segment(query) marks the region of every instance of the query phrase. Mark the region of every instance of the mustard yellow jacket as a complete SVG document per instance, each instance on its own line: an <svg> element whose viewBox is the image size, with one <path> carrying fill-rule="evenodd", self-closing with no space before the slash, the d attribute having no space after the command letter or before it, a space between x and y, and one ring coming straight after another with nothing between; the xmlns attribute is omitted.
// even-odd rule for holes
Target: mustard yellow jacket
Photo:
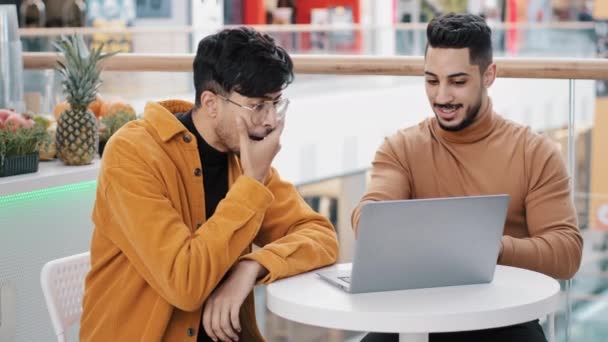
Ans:
<svg viewBox="0 0 608 342"><path fill-rule="evenodd" d="M201 167L196 140L172 113L188 110L192 104L177 101L166 101L162 103L147 103L143 118L130 123L117 132L107 144L99 176L95 204L92 217L95 226L91 244L91 269L86 279L80 333L80 341L196 341L204 302L233 264L243 258L256 260L270 272L259 283L265 283L330 264L336 261L338 247L335 232L327 219L313 211L303 200L292 185L282 180L273 168L264 185L242 174L238 159L234 154L229 157L229 190L211 218L206 219ZM263 341L255 321L253 297L251 293L241 308L242 341ZM260 248L252 252L252 242Z"/></svg>

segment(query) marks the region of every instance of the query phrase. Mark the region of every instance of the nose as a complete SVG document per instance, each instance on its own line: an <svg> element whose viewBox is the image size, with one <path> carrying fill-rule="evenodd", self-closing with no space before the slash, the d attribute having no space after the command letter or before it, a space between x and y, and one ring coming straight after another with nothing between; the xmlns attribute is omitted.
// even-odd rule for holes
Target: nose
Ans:
<svg viewBox="0 0 608 342"><path fill-rule="evenodd" d="M435 100L436 103L445 104L452 102L453 98L453 97L448 86L441 83L438 87Z"/></svg>
<svg viewBox="0 0 608 342"><path fill-rule="evenodd" d="M268 128L273 129L277 126L278 120L277 115L277 111L274 105L270 105L266 111L263 122L262 123L265 128Z"/></svg>

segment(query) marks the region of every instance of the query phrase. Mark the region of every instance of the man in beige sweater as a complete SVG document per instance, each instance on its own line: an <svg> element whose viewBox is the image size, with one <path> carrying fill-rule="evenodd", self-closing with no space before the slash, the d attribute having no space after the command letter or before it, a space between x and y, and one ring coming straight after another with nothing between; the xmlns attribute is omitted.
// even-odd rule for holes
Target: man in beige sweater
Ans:
<svg viewBox="0 0 608 342"><path fill-rule="evenodd" d="M525 127L505 119L494 112L487 91L496 78L496 66L492 60L491 31L482 18L471 14L449 14L432 19L427 28L428 41L424 68L426 93L435 115L412 127L403 129L385 139L376 154L367 191L352 216L353 227L356 233L361 207L364 203L370 201L500 194L506 193L511 196L498 263L537 271L559 279L570 279L579 268L583 245L572 200L568 173L556 144ZM430 335L430 341L547 341L537 320L519 325L487 330ZM388 334L368 334L363 341L397 341L399 336Z"/></svg>

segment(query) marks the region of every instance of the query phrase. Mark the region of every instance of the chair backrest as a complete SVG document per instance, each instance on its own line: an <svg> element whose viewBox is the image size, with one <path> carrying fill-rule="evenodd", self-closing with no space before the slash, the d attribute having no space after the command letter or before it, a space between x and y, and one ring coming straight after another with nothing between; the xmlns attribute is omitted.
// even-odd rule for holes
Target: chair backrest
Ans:
<svg viewBox="0 0 608 342"><path fill-rule="evenodd" d="M82 312L82 300L84 292L84 279L90 268L90 254L87 252L50 261L43 266L41 273L41 284L46 303L51 319L55 333L59 341L66 341L65 333L68 328L80 319Z"/></svg>

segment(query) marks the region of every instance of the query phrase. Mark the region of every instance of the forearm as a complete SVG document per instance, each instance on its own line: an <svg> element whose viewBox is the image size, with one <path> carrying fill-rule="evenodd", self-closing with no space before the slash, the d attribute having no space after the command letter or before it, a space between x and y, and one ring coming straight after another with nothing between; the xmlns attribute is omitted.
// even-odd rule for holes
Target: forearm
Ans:
<svg viewBox="0 0 608 342"><path fill-rule="evenodd" d="M411 195L410 174L405 157L395 152L391 143L387 139L376 153L372 166L371 176L367 185L367 189L359 203L354 209L351 215L351 224L356 235L361 211L366 202L370 202L388 200L395 200L408 199Z"/></svg>
<svg viewBox="0 0 608 342"><path fill-rule="evenodd" d="M308 271L334 263L337 259L338 249L337 238L335 233L331 227L323 226L311 225L308 227L303 227L277 240L250 254L243 256L244 260L255 260L269 271L265 276L259 279L259 283L269 283L275 280Z"/></svg>
<svg viewBox="0 0 608 342"><path fill-rule="evenodd" d="M528 238L516 238L509 236L503 236L502 241L502 252L498 262L500 264L533 270L550 276L559 279L569 279L576 273L580 265L582 249L582 239L579 233L567 229L563 229Z"/></svg>
<svg viewBox="0 0 608 342"><path fill-rule="evenodd" d="M330 264L336 261L338 253L338 247L337 238L333 227L327 218L312 210L302 198L295 187L291 184L281 180L276 170L272 169L267 182L267 186L274 195L275 199L264 217L264 221L254 243L261 248L249 254L242 257L242 259L256 260L270 272L258 282L268 283L280 278L293 275Z"/></svg>
<svg viewBox="0 0 608 342"><path fill-rule="evenodd" d="M252 180L240 179L223 201L219 204L215 214L194 233L183 223L183 219L173 209L159 203L162 200L150 201L149 211L142 212L141 208L129 207L129 203L145 202L143 198L110 190L108 200L112 203L110 217L122 229L109 232L112 239L127 256L137 270L157 292L173 305L183 310L193 310L200 306L239 257L242 251L249 247L253 239L259 230L265 211L272 201L272 194L250 198L250 193L263 186Z"/></svg>
<svg viewBox="0 0 608 342"><path fill-rule="evenodd" d="M261 279L266 276L270 272L265 267L256 261L252 260L244 259L235 264L233 272L244 272L250 275L257 280L257 279Z"/></svg>
<svg viewBox="0 0 608 342"><path fill-rule="evenodd" d="M576 212L572 197L570 179L561 155L555 144L544 137L533 135L528 143L528 147L525 153L527 160L525 160L527 179L528 192L525 197L525 222L528 238L518 239L511 237L503 237L504 250L500 262L541 272L558 279L567 279L572 277L577 271L581 263L583 242L578 225Z"/></svg>

